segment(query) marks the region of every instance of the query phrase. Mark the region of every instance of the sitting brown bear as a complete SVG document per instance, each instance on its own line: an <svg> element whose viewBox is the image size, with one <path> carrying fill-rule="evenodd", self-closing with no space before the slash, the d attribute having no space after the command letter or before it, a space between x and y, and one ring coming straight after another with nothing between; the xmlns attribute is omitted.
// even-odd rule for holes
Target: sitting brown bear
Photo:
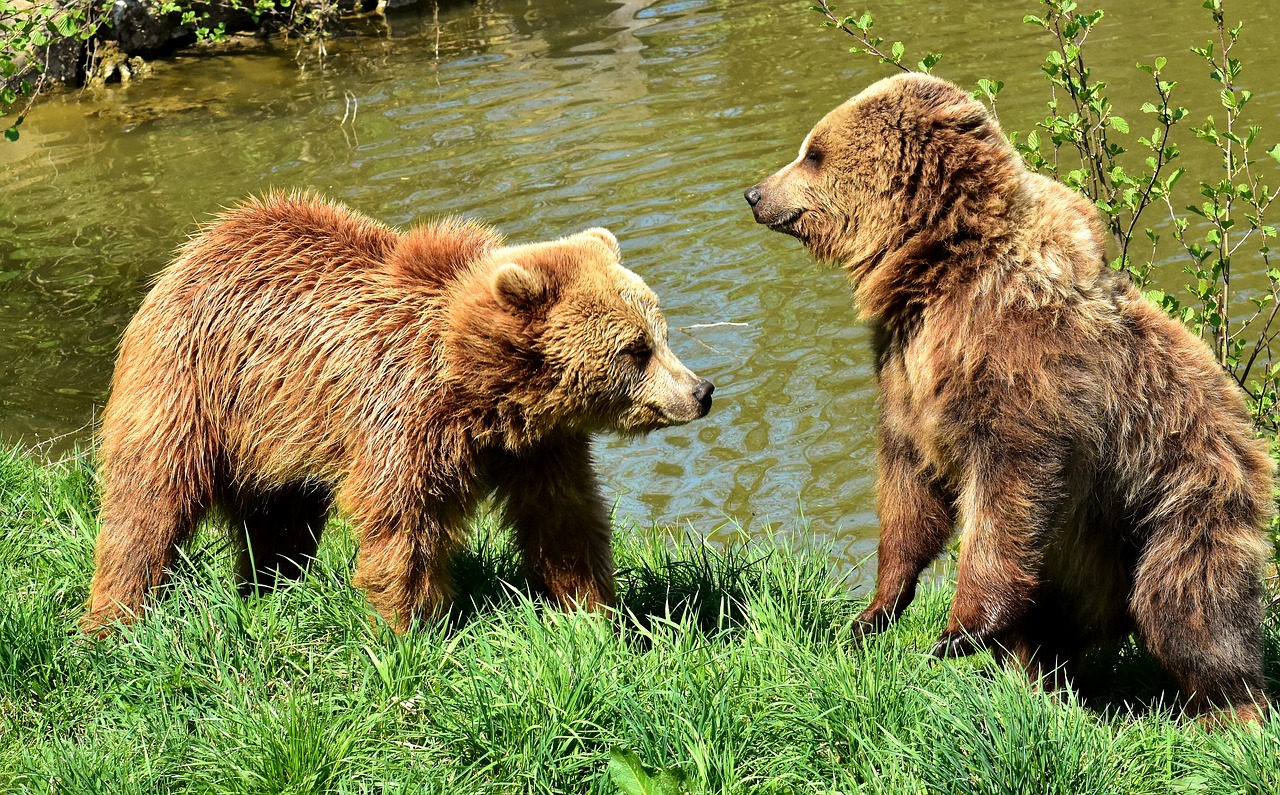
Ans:
<svg viewBox="0 0 1280 795"><path fill-rule="evenodd" d="M1273 508L1273 463L1254 431L1241 393L1198 338L1142 297L1126 276L1105 267L1102 231L1091 203L1053 180L1029 172L982 105L951 83L913 73L880 81L827 115L807 136L795 161L745 193L758 222L798 238L819 258L841 264L853 286L858 307L873 329L875 358L883 401L879 432L881 533L876 596L859 621L862 631L875 631L893 622L912 600L921 571L945 549L957 519L962 529L957 589L946 629L932 650L939 656L964 655L986 645L1015 658L1036 679L1131 630L1182 685L1196 711L1222 706L1240 719L1255 720L1266 703L1261 655L1261 572Z"/></svg>
<svg viewBox="0 0 1280 795"><path fill-rule="evenodd" d="M312 554L332 503L350 517L361 546L354 581L391 625L402 631L415 616L434 616L451 601L448 560L465 542L469 518L478 502L493 494L534 578L560 604L608 605L615 599L610 520L592 469L589 437L600 430L639 433L695 420L709 411L713 386L685 368L668 347L666 326L654 295L640 278L620 265L618 241L605 229L593 229L552 242L506 247L494 230L452 219L401 234L348 209L304 195L273 195L235 208L188 243L163 273L125 333L102 426L103 503L91 597L81 626L88 632L134 616L201 519L215 507L232 522L234 538L247 540L239 569L246 583L271 586L279 575L295 577Z"/></svg>

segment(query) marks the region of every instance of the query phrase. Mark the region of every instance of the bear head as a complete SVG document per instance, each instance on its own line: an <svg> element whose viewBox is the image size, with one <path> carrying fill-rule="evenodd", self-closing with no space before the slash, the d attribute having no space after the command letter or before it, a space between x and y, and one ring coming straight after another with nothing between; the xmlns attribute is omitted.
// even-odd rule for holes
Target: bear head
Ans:
<svg viewBox="0 0 1280 795"><path fill-rule="evenodd" d="M745 192L757 222L797 238L819 259L843 264L856 282L862 269L871 267L885 252L902 248L924 231L931 242L958 230L946 228L954 205L986 200L1020 183L1016 173L1025 169L984 106L954 84L932 76L911 73L880 80L827 114L807 135L794 161Z"/></svg>
<svg viewBox="0 0 1280 795"><path fill-rule="evenodd" d="M685 367L668 346L667 327L655 295L638 276L621 265L618 241L607 229L596 228L554 241L491 249L472 269L467 301L455 302L448 323L449 371L489 393L495 404L516 410L509 422L526 441L558 427L584 432L609 431L638 434L704 417L710 409L713 385Z"/></svg>

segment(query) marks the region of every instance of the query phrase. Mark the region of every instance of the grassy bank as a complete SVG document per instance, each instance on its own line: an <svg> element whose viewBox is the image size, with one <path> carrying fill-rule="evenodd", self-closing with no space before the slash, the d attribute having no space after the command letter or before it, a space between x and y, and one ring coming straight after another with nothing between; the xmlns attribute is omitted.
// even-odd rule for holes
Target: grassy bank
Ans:
<svg viewBox="0 0 1280 795"><path fill-rule="evenodd" d="M355 553L344 532L332 532L308 578L267 597L246 602L235 596L224 540L208 532L182 565L172 588L141 628L96 644L69 635L90 579L95 503L92 472L83 460L45 467L13 452L0 455L0 791L77 793L470 792L619 792L608 766L612 748L627 748L652 770L668 767L689 792L1223 793L1280 791L1280 718L1262 728L1208 734L1159 705L1160 675L1131 650L1109 661L1103 694L1087 705L1071 694L1043 695L984 658L933 664L922 654L945 620L947 593L929 592L896 630L860 647L847 642L855 604L819 558L759 545L727 553L629 527L619 532L620 591L624 614L614 621L546 609L519 593L519 569L498 541L481 540L458 568L467 608L443 625L396 637L373 623L364 600L346 585ZM1280 632L1268 628L1273 666ZM1143 704L1130 715L1121 696Z"/></svg>

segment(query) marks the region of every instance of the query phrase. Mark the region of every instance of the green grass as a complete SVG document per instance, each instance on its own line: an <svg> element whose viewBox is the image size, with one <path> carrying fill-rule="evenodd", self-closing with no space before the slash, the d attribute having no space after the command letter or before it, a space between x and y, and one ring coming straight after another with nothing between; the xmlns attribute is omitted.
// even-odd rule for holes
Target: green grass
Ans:
<svg viewBox="0 0 1280 795"><path fill-rule="evenodd" d="M100 793L523 792L609 793L638 790L640 780L697 793L1280 793L1280 718L1261 727L1207 733L1158 702L1162 676L1131 648L1107 663L1107 695L1084 706L1073 693L1040 693L984 656L936 664L923 653L944 622L948 593L928 591L897 628L863 645L848 642L856 601L831 577L822 549L797 554L789 541L716 551L677 534L622 529L618 541L620 614L613 619L555 611L524 595L518 566L503 544L485 533L458 567L462 606L448 621L397 637L375 621L362 597L347 585L355 549L337 526L305 580L248 602L236 596L224 537L205 532L144 624L98 643L69 634L87 591L96 511L93 472L83 458L45 467L13 451L0 454L0 792ZM1273 664L1280 631L1268 629Z"/></svg>

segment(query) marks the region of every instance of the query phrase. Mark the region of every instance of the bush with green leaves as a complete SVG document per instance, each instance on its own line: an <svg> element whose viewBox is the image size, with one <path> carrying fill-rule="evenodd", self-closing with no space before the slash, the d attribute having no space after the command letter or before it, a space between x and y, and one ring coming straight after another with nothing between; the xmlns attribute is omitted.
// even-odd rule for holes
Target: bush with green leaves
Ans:
<svg viewBox="0 0 1280 795"><path fill-rule="evenodd" d="M28 0L0 0L0 87L0 115L11 120L3 134L9 142L19 139L19 127L45 83L45 61L52 45L61 40L86 40L96 33L104 4L98 0L75 0L65 3L32 2Z"/></svg>

